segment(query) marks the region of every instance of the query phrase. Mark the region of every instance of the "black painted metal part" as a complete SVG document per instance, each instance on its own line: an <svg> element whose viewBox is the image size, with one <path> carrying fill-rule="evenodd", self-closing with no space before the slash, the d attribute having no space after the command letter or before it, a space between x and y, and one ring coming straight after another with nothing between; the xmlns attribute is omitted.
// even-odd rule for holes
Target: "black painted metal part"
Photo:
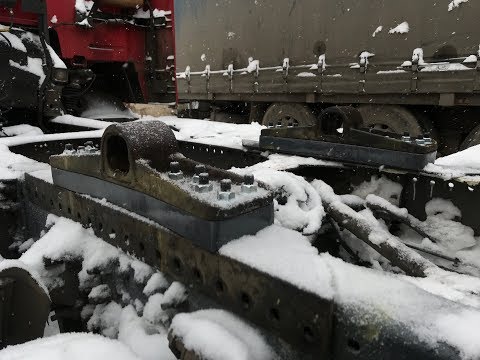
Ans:
<svg viewBox="0 0 480 360"><path fill-rule="evenodd" d="M332 107L325 110L320 116L317 125L307 127L271 128L262 130L259 142L259 149L295 155L316 157L328 160L375 166L385 166L413 170L422 170L428 163L432 163L436 160L437 144L428 135L412 138L408 134L400 135L394 133L372 129L361 128L363 121L361 115L356 109L349 107Z"/></svg>
<svg viewBox="0 0 480 360"><path fill-rule="evenodd" d="M261 184L255 185L255 191L247 193L242 187L243 179L237 175L211 167L205 168L207 172L195 175L195 168L199 164L177 153L177 143L171 130L163 123L156 121L147 121L110 126L103 135L101 153L93 149L67 152L51 158L53 180L55 184L66 189L101 199L106 198L111 203L152 220L209 251L215 252L223 245L244 235L252 235L267 226L273 224L273 201L271 193ZM227 179L235 184L236 195L234 199L220 200L217 195L221 190L221 181Z"/></svg>
<svg viewBox="0 0 480 360"><path fill-rule="evenodd" d="M12 266L7 266L0 270L0 349L10 345L19 344L31 340L42 337L50 310L50 297L37 281L33 278L29 272L24 269L13 264Z"/></svg>

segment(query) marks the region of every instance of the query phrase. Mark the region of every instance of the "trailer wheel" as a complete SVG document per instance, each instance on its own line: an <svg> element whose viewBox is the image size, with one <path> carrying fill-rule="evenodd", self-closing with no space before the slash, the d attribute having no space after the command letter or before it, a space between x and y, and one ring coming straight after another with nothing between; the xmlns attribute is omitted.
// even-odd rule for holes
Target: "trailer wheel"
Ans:
<svg viewBox="0 0 480 360"><path fill-rule="evenodd" d="M462 143L459 150L461 151L476 145L480 145L480 125L477 125L468 135Z"/></svg>
<svg viewBox="0 0 480 360"><path fill-rule="evenodd" d="M296 103L273 103L267 110L263 118L262 123L264 126L275 127L280 127L297 126L301 127L308 126L313 126L316 122L316 117L312 110L307 105Z"/></svg>
<svg viewBox="0 0 480 360"><path fill-rule="evenodd" d="M351 106L333 106L327 108L320 114L318 123L320 132L325 135L338 135L341 129L341 133L345 134L352 128L357 129L364 126L361 113L355 108Z"/></svg>
<svg viewBox="0 0 480 360"><path fill-rule="evenodd" d="M408 109L401 106L391 105L361 105L358 108L363 118L364 126L401 134L407 132L412 136L416 136L424 134L426 132L431 132L431 126L414 114Z"/></svg>

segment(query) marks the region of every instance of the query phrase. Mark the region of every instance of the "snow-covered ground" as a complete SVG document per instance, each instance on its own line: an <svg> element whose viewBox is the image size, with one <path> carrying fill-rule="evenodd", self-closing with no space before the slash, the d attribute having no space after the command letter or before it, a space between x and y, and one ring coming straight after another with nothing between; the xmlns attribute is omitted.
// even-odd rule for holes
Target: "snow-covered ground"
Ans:
<svg viewBox="0 0 480 360"><path fill-rule="evenodd" d="M324 222L325 214L322 198L328 196L325 185L319 181L311 182L285 171L301 164L328 164L320 160L271 154L266 162L244 169L231 169L240 174L251 173L283 195L284 201L275 201L275 225L260 231L257 235L244 237L225 245L220 251L223 255L234 258L340 304L361 309L369 316L380 315L411 329L422 340L431 344L443 342L460 349L463 359L480 358L480 336L476 329L480 319L480 244L472 230L457 221L462 215L454 205L441 199L433 199L427 205L428 219L420 225L440 242L435 243L405 227L397 234L399 241L409 242L460 259L469 275L477 271L478 276L462 275L432 267L426 278L410 278L346 230L340 231L344 240L362 260L371 263L372 269L354 266L348 253L342 253L340 258L318 253L312 242ZM82 314L88 321L88 327L111 339L89 334L56 335L0 351L0 359L49 359L114 357L118 359L174 359L167 345L167 332L170 327L183 336L186 345L194 348L210 359L275 359L274 350L269 348L260 332L229 313L219 310L202 311L191 314L172 314L162 308L162 304L181 302L186 293L180 283L169 283L162 274L95 237L93 232L70 220L50 216L42 237L24 247L20 261L39 277L49 289L55 286L56 278L44 267L43 258L60 259L71 257L83 259L79 277L82 288L88 289L92 304L86 305ZM24 172L45 173L49 166L10 152L7 146L62 138L100 137L107 123L66 116L55 121L71 124L84 125L98 130L81 133L46 135L31 127L3 128L9 138L0 138L0 179L20 178ZM238 125L169 117L145 119L161 120L170 125L178 139L241 148L243 139L257 140L262 127L258 124ZM143 299L133 299L127 294L120 300L95 305L93 299L110 298L105 284L96 283L91 270L109 263L118 263L120 269L131 271L137 284L143 287ZM356 188L352 194L335 198L341 205L362 204L378 201L372 194L388 200L394 210L405 215L405 210L395 208L402 186L384 179L372 178ZM440 159L426 169L448 177L480 174L480 145L465 151ZM386 224L376 218L368 207L357 214L382 234L388 231Z"/></svg>

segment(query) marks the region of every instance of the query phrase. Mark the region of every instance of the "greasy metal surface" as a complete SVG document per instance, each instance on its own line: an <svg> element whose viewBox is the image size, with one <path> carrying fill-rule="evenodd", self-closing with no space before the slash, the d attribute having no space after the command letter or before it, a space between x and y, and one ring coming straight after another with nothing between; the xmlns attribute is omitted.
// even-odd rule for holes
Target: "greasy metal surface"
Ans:
<svg viewBox="0 0 480 360"><path fill-rule="evenodd" d="M371 166L383 166L387 165L390 167L417 170L423 169L429 163L433 163L436 158L436 152L425 154L419 154L392 150L380 149L373 147L346 144L311 140L306 140L266 136L261 136L260 141L260 148L263 150L269 150L277 152L303 156L309 156L327 159L331 161L340 161L360 164L362 163Z"/></svg>
<svg viewBox="0 0 480 360"><path fill-rule="evenodd" d="M232 94L239 94L238 101L244 101L252 94L271 94L274 102L287 95L284 101L295 101L290 94L303 94L302 102L307 101L305 95L313 96L312 101L320 101L319 96L327 103L330 94L352 94L350 98L343 101L368 103L372 99L384 95L383 103L416 103L445 105L437 94L449 94L453 104L478 105L478 96L473 92L478 86L476 63L462 64L463 59L478 52L478 44L473 37L464 37L464 33L476 28L476 15L480 9L480 4L470 1L448 10L449 3L441 4L434 0L400 2L393 0L362 2L351 0L336 1L332 0L274 1L237 0L221 2L210 0L175 0L177 73L184 72L190 67L191 75L178 78L179 99L232 99ZM414 50L421 47L425 63L441 63L432 71L426 71L422 61L412 60ZM409 32L389 32L405 21L409 23ZM248 72L249 58L259 61L259 72L252 65ZM473 97L465 104L461 99L466 93ZM361 54L366 52L375 55L362 58ZM228 71L229 65L233 65L234 72ZM448 68L450 63L456 63L455 67ZM397 96L415 94L407 98ZM379 26L383 26L382 31L376 31ZM324 62L319 56L325 55Z"/></svg>
<svg viewBox="0 0 480 360"><path fill-rule="evenodd" d="M188 239L197 245L209 251L215 252L222 246L230 241L245 235L252 235L269 225L273 224L273 203L254 209L250 212L241 214L228 219L210 220L201 219L161 200L135 190L93 177L73 172L52 168L53 181L56 185L69 190L99 198L106 198L110 202L154 221L160 225L165 227Z"/></svg>
<svg viewBox="0 0 480 360"><path fill-rule="evenodd" d="M272 195L263 183L257 183L258 191L248 193L238 190L236 200L230 204L217 201L215 191L210 191L203 195L192 192L191 186L197 163L177 152L177 142L171 129L162 122L141 121L133 123L111 125L105 131L102 138L102 144L100 154L91 148L87 151L74 151L51 157L50 164L53 168L72 172L100 179L138 191L160 200L196 217L206 220L222 220L253 212L260 208L266 208L272 204ZM220 180L229 179L237 186L242 185L243 178L235 174L217 168L209 167L205 170L209 177L208 183L216 188ZM180 178L170 179L168 173L171 162L178 162L179 170L181 174ZM132 206L132 210L141 210L142 203ZM272 222L265 222L266 218L262 216L262 223L266 226ZM119 199L117 205L123 205L123 200ZM100 190L98 196L103 197Z"/></svg>
<svg viewBox="0 0 480 360"><path fill-rule="evenodd" d="M39 207L57 215L67 217L93 228L96 235L112 245L119 247L124 251L135 255L150 265L155 267L174 279L180 281L188 287L193 286L205 295L215 299L221 305L260 326L276 334L295 347L307 353L320 354L329 354L331 342L331 328L333 312L333 303L298 288L293 285L267 275L238 262L220 255L210 253L195 246L190 242L160 226L131 214L121 209L58 187L26 174L25 181L25 199ZM271 313L280 315L272 318Z"/></svg>
<svg viewBox="0 0 480 360"><path fill-rule="evenodd" d="M183 188L174 181L170 180L165 173L158 172L142 160L136 161L133 172L126 177L116 176L112 170L103 175L100 169L100 155L96 154L71 155L67 154L50 157L51 167L105 180L118 185L145 193L155 198L160 199L180 209L197 217L207 220L219 220L229 218L253 211L260 207L264 207L272 202L271 194L266 191L256 194L243 195L246 200L226 207L214 201L207 201L199 197L192 197L191 192ZM240 179L237 175L225 172L219 169L215 172L207 168L211 182L227 178L232 179L232 183L239 184ZM182 164L182 168L185 178L192 177L194 169L194 163L178 155L175 159L187 164Z"/></svg>
<svg viewBox="0 0 480 360"><path fill-rule="evenodd" d="M319 157L329 160L376 166L383 166L387 165L392 168L419 170L423 169L428 163L432 163L436 160L437 146L436 142L429 137L427 142L422 135L419 139L401 135L390 132L363 127L364 121L360 112L351 106L333 106L325 109L320 115L317 121L310 126L294 127L293 117L288 117L289 123L281 127L276 123L270 123L271 128L261 130L259 149L295 155ZM340 133L339 128L343 129Z"/></svg>
<svg viewBox="0 0 480 360"><path fill-rule="evenodd" d="M0 348L12 345L23 343L43 336L43 333L50 309L50 300L48 295L32 277L26 270L16 267L11 267L0 270Z"/></svg>
<svg viewBox="0 0 480 360"><path fill-rule="evenodd" d="M185 141L178 141L179 151L188 158L206 164L213 165L218 168L223 169L229 169L233 167L247 167L266 160L266 157L257 152L247 152L232 148L202 144ZM100 138L93 138L91 139L79 139L50 141L46 142L17 145L9 147L12 152L23 155L27 157L41 162L48 163L51 155L61 154L64 150L66 144L72 144L75 148L83 144L88 140L92 141L98 149L100 142Z"/></svg>
<svg viewBox="0 0 480 360"><path fill-rule="evenodd" d="M416 138L409 136L409 142L402 140L402 135L380 130L365 128L351 128L344 123L336 121L334 118L331 122L319 120L318 124L314 126L302 127L292 127L263 129L261 132L260 143L263 137L274 138L286 138L294 140L308 140L342 144L354 145L379 149L406 152L414 154L429 154L436 153L437 149L437 144L434 140L430 138L429 143L420 144L416 143ZM342 134L337 131L338 127L342 127ZM425 141L422 135L423 143Z"/></svg>
<svg viewBox="0 0 480 360"><path fill-rule="evenodd" d="M130 123L114 124L107 127L103 134L101 142L101 152L102 154L101 165L102 172L109 177L114 177L123 182L133 182L135 178L136 164L136 160L144 159L149 161L152 167L159 170L166 170L169 166L169 156L178 151L177 142L172 130L164 123L160 121L139 121Z"/></svg>

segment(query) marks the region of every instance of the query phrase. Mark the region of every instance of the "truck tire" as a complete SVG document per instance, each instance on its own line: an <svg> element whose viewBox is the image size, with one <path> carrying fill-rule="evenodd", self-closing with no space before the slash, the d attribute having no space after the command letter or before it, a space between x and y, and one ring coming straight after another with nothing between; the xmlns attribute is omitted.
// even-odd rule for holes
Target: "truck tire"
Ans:
<svg viewBox="0 0 480 360"><path fill-rule="evenodd" d="M459 150L461 151L476 145L480 145L480 125L477 125L468 135L465 139L460 146Z"/></svg>
<svg viewBox="0 0 480 360"><path fill-rule="evenodd" d="M316 122L317 118L311 109L306 105L298 103L273 103L267 110L262 121L262 125L267 126L271 126L286 127L290 125L302 127L307 126L313 126Z"/></svg>
<svg viewBox="0 0 480 360"><path fill-rule="evenodd" d="M320 127L321 133L325 135L339 135L339 129L342 128L342 133L345 134L352 128L358 129L364 126L362 116L360 112L355 108L351 106L334 106L326 108L320 115L318 123Z"/></svg>
<svg viewBox="0 0 480 360"><path fill-rule="evenodd" d="M410 110L404 107L395 105L360 105L358 109L362 115L364 124L367 127L371 127L400 134L407 132L412 136L416 136L424 134L426 132L431 132L431 126L418 116L414 115Z"/></svg>

